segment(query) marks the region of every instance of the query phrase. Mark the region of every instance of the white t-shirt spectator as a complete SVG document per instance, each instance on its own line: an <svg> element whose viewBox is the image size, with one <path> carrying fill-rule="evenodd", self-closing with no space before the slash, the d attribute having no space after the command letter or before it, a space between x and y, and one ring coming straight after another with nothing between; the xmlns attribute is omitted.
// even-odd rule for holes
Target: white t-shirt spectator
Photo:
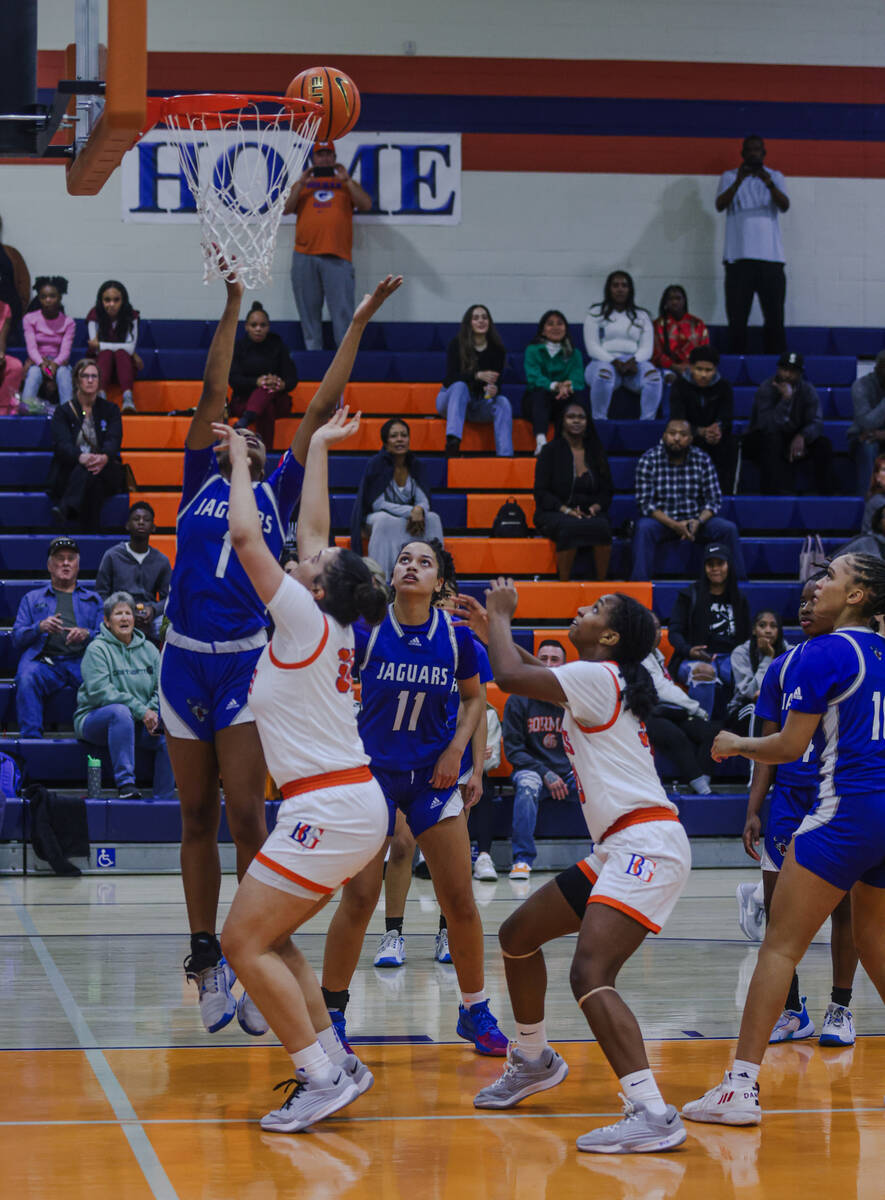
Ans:
<svg viewBox="0 0 885 1200"><path fill-rule="evenodd" d="M766 184L759 178L748 176L741 183L726 212L725 241L723 262L730 263L743 259L753 259L784 263L785 259L777 208ZM737 169L731 169L721 176L717 192L719 196L733 185L737 176ZM769 170L773 185L786 196L785 179L779 171Z"/></svg>

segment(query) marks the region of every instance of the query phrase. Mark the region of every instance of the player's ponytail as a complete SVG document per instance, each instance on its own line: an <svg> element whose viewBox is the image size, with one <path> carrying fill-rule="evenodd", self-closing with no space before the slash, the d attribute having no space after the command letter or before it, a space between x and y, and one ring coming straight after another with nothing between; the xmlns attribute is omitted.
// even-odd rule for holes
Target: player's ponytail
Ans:
<svg viewBox="0 0 885 1200"><path fill-rule="evenodd" d="M324 595L318 605L341 625L350 625L360 616L370 625L378 625L386 616L388 600L386 590L377 581L361 557L349 549L342 549L331 560L324 570L322 576Z"/></svg>
<svg viewBox="0 0 885 1200"><path fill-rule="evenodd" d="M612 653L612 657L617 664L625 681L624 704L640 720L646 720L659 700L650 674L641 663L654 649L657 636L657 629L651 612L632 597L619 593L615 595L618 603L610 609L609 628L621 635Z"/></svg>

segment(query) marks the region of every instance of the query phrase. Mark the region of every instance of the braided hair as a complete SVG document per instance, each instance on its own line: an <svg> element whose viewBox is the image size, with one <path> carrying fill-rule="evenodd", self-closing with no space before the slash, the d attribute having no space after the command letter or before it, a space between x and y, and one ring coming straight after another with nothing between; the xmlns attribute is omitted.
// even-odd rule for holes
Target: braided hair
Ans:
<svg viewBox="0 0 885 1200"><path fill-rule="evenodd" d="M868 593L861 615L866 618L885 614L885 561L876 555L864 554L849 554L844 556L849 561L854 581L865 589Z"/></svg>
<svg viewBox="0 0 885 1200"><path fill-rule="evenodd" d="M618 643L611 652L611 657L617 664L625 681L624 704L639 720L643 720L650 715L659 700L650 674L641 663L654 649L657 638L657 629L654 617L650 610L631 597L621 593L615 593L617 604L610 609L608 617L609 628L620 635Z"/></svg>

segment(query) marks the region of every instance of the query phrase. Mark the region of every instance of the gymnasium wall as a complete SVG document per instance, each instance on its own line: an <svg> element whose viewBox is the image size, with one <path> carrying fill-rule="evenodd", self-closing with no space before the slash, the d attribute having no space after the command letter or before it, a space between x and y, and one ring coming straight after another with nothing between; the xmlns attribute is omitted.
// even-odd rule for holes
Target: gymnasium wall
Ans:
<svg viewBox="0 0 885 1200"><path fill-rule="evenodd" d="M785 170L793 208L782 220L788 260L788 323L881 324L885 305L885 105L885 70L877 66L885 32L885 12L879 3L749 2L633 0L613 7L589 0L496 0L492 3L339 0L333 7L261 0L246 5L150 0L151 86L160 90L277 89L310 60L333 61L352 72L365 93L363 128L461 131L464 167L461 226L374 226L356 230L355 253L358 289L393 269L409 279L389 308L395 319L454 319L469 303L482 300L499 320L527 320L553 304L578 321L612 267L626 267L637 277L639 301L654 309L664 284L678 280L687 287L693 309L713 322L723 322L721 251L724 219L713 208L718 172L737 163L740 135L751 130L767 136L770 165ZM33 273L62 272L72 280L68 312L84 315L103 277L122 277L145 315L206 316L218 311L220 292L202 287L195 228L123 224L117 177L95 198L68 198L59 166L0 164L4 238L24 252ZM70 0L39 0L40 83L45 88L58 73L58 51L73 37ZM273 283L261 296L275 317L295 316L287 275L291 230L282 230Z"/></svg>

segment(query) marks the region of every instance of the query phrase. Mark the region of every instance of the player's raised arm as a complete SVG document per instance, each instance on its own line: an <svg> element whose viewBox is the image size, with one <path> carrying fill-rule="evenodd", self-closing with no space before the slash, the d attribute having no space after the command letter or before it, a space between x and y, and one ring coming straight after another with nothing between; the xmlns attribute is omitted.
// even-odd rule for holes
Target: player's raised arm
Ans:
<svg viewBox="0 0 885 1200"><path fill-rule="evenodd" d="M221 441L227 448L231 467L228 524L231 545L260 599L266 604L272 600L284 575L282 569L265 542L261 519L255 499L245 438L223 423L217 421L210 429L214 440Z"/></svg>
<svg viewBox="0 0 885 1200"><path fill-rule="evenodd" d="M351 373L362 335L368 323L383 304L402 284L402 276L388 276L376 286L373 293L365 295L357 308L333 360L299 425L291 446L292 453L298 462L305 464L311 438L316 430L327 421L335 410Z"/></svg>
<svg viewBox="0 0 885 1200"><path fill-rule="evenodd" d="M241 303L244 288L241 282L224 280L227 293L225 306L211 342L204 370L202 392L186 438L186 446L192 450L206 449L219 439L211 426L222 419Z"/></svg>
<svg viewBox="0 0 885 1200"><path fill-rule="evenodd" d="M315 431L311 438L307 455L297 527L298 558L302 561L324 550L329 545L330 521L328 479L328 454L330 446L351 436L359 427L360 413L349 419L349 408L345 406L333 414L330 420Z"/></svg>
<svg viewBox="0 0 885 1200"><path fill-rule="evenodd" d="M556 676L548 667L524 662L521 654L512 639L511 619L516 609L518 597L512 579L501 578L491 581L486 594L486 607L488 615L488 651L495 681L501 689L507 692L561 704L565 702L566 696Z"/></svg>

